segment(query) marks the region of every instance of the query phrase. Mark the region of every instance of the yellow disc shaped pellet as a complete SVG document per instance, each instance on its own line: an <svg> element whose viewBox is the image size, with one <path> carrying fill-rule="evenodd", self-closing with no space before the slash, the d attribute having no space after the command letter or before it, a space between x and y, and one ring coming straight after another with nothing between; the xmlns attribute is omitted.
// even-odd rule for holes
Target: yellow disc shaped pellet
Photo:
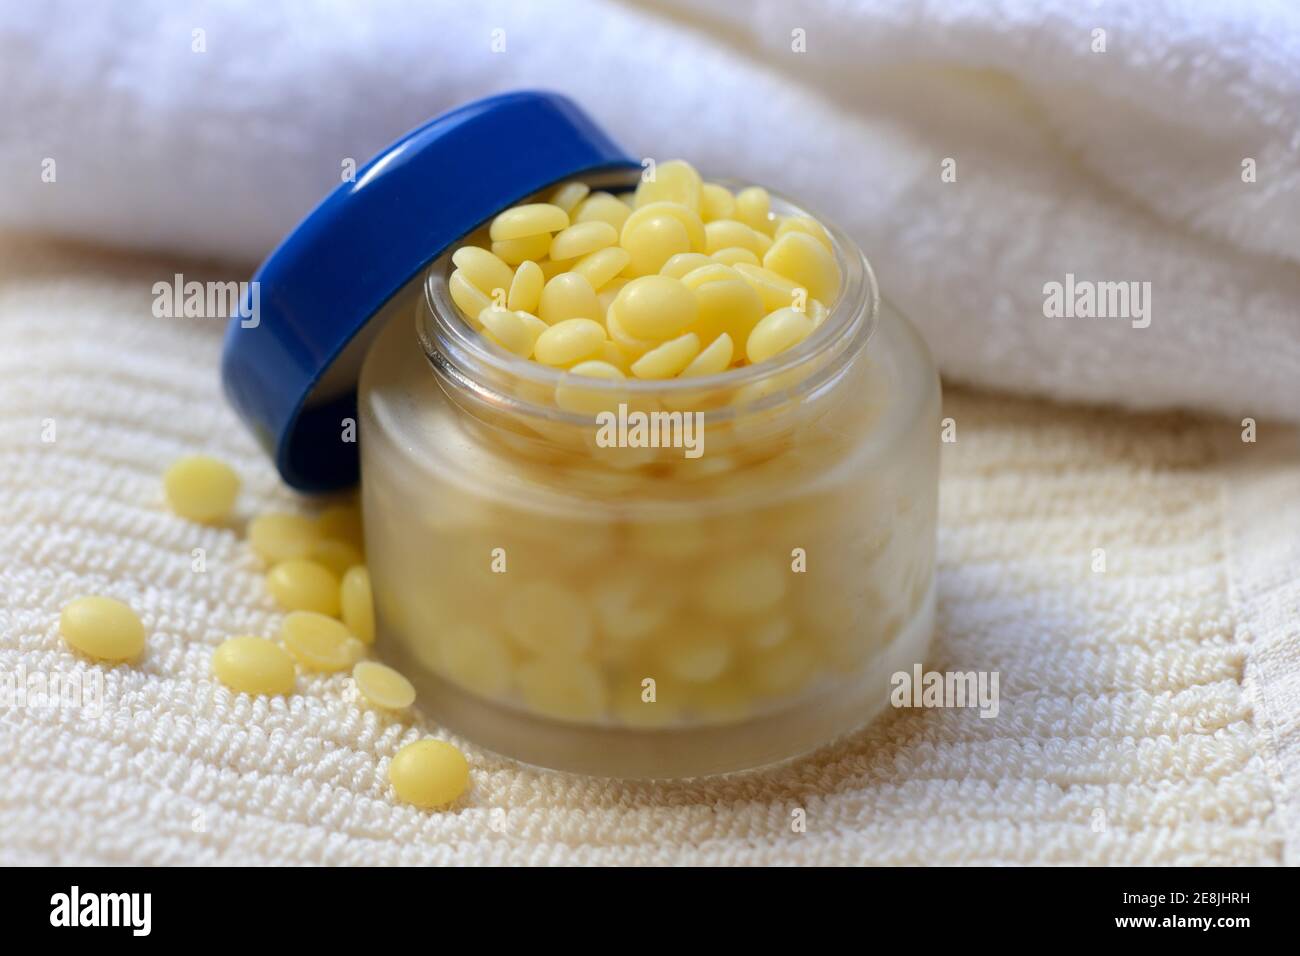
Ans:
<svg viewBox="0 0 1300 956"><path fill-rule="evenodd" d="M561 207L547 203L531 203L513 207L501 213L492 221L489 232L490 238L495 242L527 238L543 233L556 233L570 225L568 214Z"/></svg>
<svg viewBox="0 0 1300 956"><path fill-rule="evenodd" d="M758 231L770 236L775 228L775 223L770 216L770 197L766 190L757 186L751 186L740 191L736 196L736 215L738 220Z"/></svg>
<svg viewBox="0 0 1300 956"><path fill-rule="evenodd" d="M749 249L741 247L727 247L712 254L711 258L726 265L735 265L739 263L743 263L756 266L760 264L758 255Z"/></svg>
<svg viewBox="0 0 1300 956"><path fill-rule="evenodd" d="M619 241L619 231L606 222L592 221L572 225L555 235L551 243L550 256L556 260L564 260L575 259L614 245Z"/></svg>
<svg viewBox="0 0 1300 956"><path fill-rule="evenodd" d="M535 261L525 260L518 265L508 291L507 306L511 311L520 311L535 313L539 304L542 291L546 280L541 268Z"/></svg>
<svg viewBox="0 0 1300 956"><path fill-rule="evenodd" d="M295 611L286 615L280 631L280 638L286 649L302 666L310 670L329 673L349 669L364 655L364 646L345 625L331 617L311 611Z"/></svg>
<svg viewBox="0 0 1300 956"><path fill-rule="evenodd" d="M351 568L343 575L340 584L339 600L342 621L351 633L365 644L373 644L375 639L375 619L372 588L369 573L366 567L358 565Z"/></svg>
<svg viewBox="0 0 1300 956"><path fill-rule="evenodd" d="M690 240L685 228L674 216L662 215L643 220L633 225L625 225L621 244L629 256L628 268L635 277L655 274L672 257L690 250Z"/></svg>
<svg viewBox="0 0 1300 956"><path fill-rule="evenodd" d="M218 523L226 518L234 504L240 487L239 477L229 465L211 456L195 455L181 458L169 467L163 477L164 490L169 505L176 514L189 520L205 523Z"/></svg>
<svg viewBox="0 0 1300 956"><path fill-rule="evenodd" d="M140 617L126 604L116 599L100 596L84 596L73 601L63 608L59 622L60 633L66 642L75 649L90 657L102 660L119 661L133 659L141 653L145 644L145 632Z"/></svg>
<svg viewBox="0 0 1300 956"><path fill-rule="evenodd" d="M389 768L389 779L398 798L404 802L426 809L433 809L451 804L463 794L469 784L469 767L464 755L453 745L436 739L425 739L405 745L394 755Z"/></svg>
<svg viewBox="0 0 1300 956"><path fill-rule="evenodd" d="M320 532L316 524L310 519L299 515L272 512L257 516L250 523L247 530L247 539L253 550L269 565L287 560L306 557L320 538Z"/></svg>
<svg viewBox="0 0 1300 956"><path fill-rule="evenodd" d="M631 369L634 376L643 379L662 379L674 377L685 368L700 352L700 337L692 332L666 342L647 352L632 364Z"/></svg>
<svg viewBox="0 0 1300 956"><path fill-rule="evenodd" d="M837 298L841 280L840 271L832 253L817 239L805 232L791 231L779 237L763 257L763 266L808 289L810 295L829 305Z"/></svg>
<svg viewBox="0 0 1300 956"><path fill-rule="evenodd" d="M359 551L347 542L329 538L321 538L316 541L307 559L327 567L336 577L341 577L351 568L362 563L363 558Z"/></svg>
<svg viewBox="0 0 1300 956"><path fill-rule="evenodd" d="M764 316L752 330L746 343L746 353L751 364L765 361L801 342L811 334L814 329L813 321L807 314L791 308L783 308Z"/></svg>
<svg viewBox="0 0 1300 956"><path fill-rule="evenodd" d="M702 200L701 215L705 223L717 220L735 218L736 199L726 187L713 183L705 183L702 188Z"/></svg>
<svg viewBox="0 0 1300 956"><path fill-rule="evenodd" d="M793 306L801 291L806 297L806 290L797 283L769 269L742 263L734 265L735 271L759 294L765 312L770 312L781 308Z"/></svg>
<svg viewBox="0 0 1300 956"><path fill-rule="evenodd" d="M699 214L702 204L702 180L697 171L688 163L682 160L672 160L656 164L652 174L648 169L635 191L634 205L639 208L654 202L667 201L678 203Z"/></svg>
<svg viewBox="0 0 1300 956"><path fill-rule="evenodd" d="M676 220L685 230L690 247L684 251L704 252L706 241L705 227L697 212L678 202L661 201L649 203L636 209L623 224L620 233L620 242L626 247L629 234L642 225L654 219L666 216Z"/></svg>
<svg viewBox="0 0 1300 956"><path fill-rule="evenodd" d="M605 329L599 323L587 318L571 318L549 326L538 338L534 347L534 356L538 362L555 367L567 367L597 355L606 339Z"/></svg>
<svg viewBox="0 0 1300 956"><path fill-rule="evenodd" d="M460 273L482 292L491 298L495 298L497 290L507 293L513 280L513 272L508 264L488 250L475 246L462 246L453 254L452 260Z"/></svg>
<svg viewBox="0 0 1300 956"><path fill-rule="evenodd" d="M729 334L722 333L690 362L680 373L680 377L695 377L718 374L724 371L730 366L734 351L734 343Z"/></svg>
<svg viewBox="0 0 1300 956"><path fill-rule="evenodd" d="M491 242L491 251L509 265L516 266L525 261L541 262L548 254L552 239L550 232L540 234L519 239L496 241Z"/></svg>
<svg viewBox="0 0 1300 956"><path fill-rule="evenodd" d="M328 568L315 562L303 559L291 559L277 563L271 568L266 577L267 588L283 609L290 611L311 611L335 617L339 612L339 580Z"/></svg>
<svg viewBox="0 0 1300 956"><path fill-rule="evenodd" d="M748 225L736 220L716 220L705 225L705 252L711 256L727 248L738 248L747 249L760 257L770 248L771 242L763 235Z"/></svg>
<svg viewBox="0 0 1300 956"><path fill-rule="evenodd" d="M702 253L689 252L675 255L668 260L659 271L661 275L681 279L695 269L712 264L714 260Z"/></svg>
<svg viewBox="0 0 1300 956"><path fill-rule="evenodd" d="M628 359L630 372L630 362L641 355L657 346L658 342L651 339L642 339L628 334L622 326L616 306L612 302L605 316L605 326L611 339L615 344Z"/></svg>
<svg viewBox="0 0 1300 956"><path fill-rule="evenodd" d="M554 191L549 199L550 203L562 209L572 217L573 211L590 193L590 188L587 184L575 181L563 184Z"/></svg>
<svg viewBox="0 0 1300 956"><path fill-rule="evenodd" d="M616 316L619 326L627 335L636 339L660 342L682 335L694 322L699 314L695 296L681 281L665 276L651 275L634 279L622 288L610 308L610 316Z"/></svg>
<svg viewBox="0 0 1300 956"><path fill-rule="evenodd" d="M698 307L698 318L693 328L697 330L703 343L710 343L726 331L735 342L744 342L763 315L762 300L750 285L732 268L714 261L709 265L693 271L682 279L683 284L693 291Z"/></svg>
<svg viewBox="0 0 1300 956"><path fill-rule="evenodd" d="M449 292L453 301L457 306L474 325L477 321L477 317L482 310L491 306L492 302L491 298L471 282L460 270L455 270L449 278L448 283Z"/></svg>
<svg viewBox="0 0 1300 956"><path fill-rule="evenodd" d="M628 206L609 193L597 191L592 193L576 208L573 221L578 222L601 221L620 229L631 213Z"/></svg>
<svg viewBox="0 0 1300 956"><path fill-rule="evenodd" d="M295 669L293 661L285 650L271 641L256 636L239 636L227 640L217 647L212 656L212 672L222 684L237 692L253 695L287 695L293 692L295 685Z"/></svg>
<svg viewBox="0 0 1300 956"><path fill-rule="evenodd" d="M807 216L787 216L781 218L776 227L775 235L776 239L791 231L799 231L808 233L818 240L828 251L833 251L833 243L829 233L817 220Z"/></svg>
<svg viewBox="0 0 1300 956"><path fill-rule="evenodd" d="M372 705L388 710L402 710L408 708L416 698L415 688L407 678L395 669L374 661L360 661L353 667L352 676L358 690L364 699Z"/></svg>
<svg viewBox="0 0 1300 956"><path fill-rule="evenodd" d="M531 356L537 340L546 325L537 320L539 328L524 317L529 314L520 312L494 308L489 308L480 313L479 320L485 335L494 342L513 354L523 358Z"/></svg>
<svg viewBox="0 0 1300 956"><path fill-rule="evenodd" d="M593 320L599 317L599 305L593 285L583 276L569 271L555 276L546 283L541 294L537 314L540 319L550 326L566 320L577 318Z"/></svg>
<svg viewBox="0 0 1300 956"><path fill-rule="evenodd" d="M555 396L557 405L564 410L580 414L595 415L602 411L614 411L621 400L627 400L621 394L584 387L580 380L557 386ZM608 380L624 380L626 375L618 366L602 360L586 360L569 368L570 375Z"/></svg>
<svg viewBox="0 0 1300 956"><path fill-rule="evenodd" d="M599 290L614 279L629 265L631 258L628 252L620 246L610 246L586 255L573 265L571 271L586 278L594 290Z"/></svg>

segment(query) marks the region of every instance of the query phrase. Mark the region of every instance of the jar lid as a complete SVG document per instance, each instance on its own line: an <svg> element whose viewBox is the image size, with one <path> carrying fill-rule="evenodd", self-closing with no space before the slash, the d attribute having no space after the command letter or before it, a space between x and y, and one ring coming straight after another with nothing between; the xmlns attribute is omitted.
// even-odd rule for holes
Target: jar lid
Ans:
<svg viewBox="0 0 1300 956"><path fill-rule="evenodd" d="M450 246L507 207L548 186L583 173L638 165L568 98L556 94L530 91L508 93L472 102L433 119L387 147L330 194L279 244L257 271L226 331L221 374L228 399L271 455L286 483L304 491L324 491L352 485L360 474L355 431L357 379L365 349L401 292Z"/></svg>

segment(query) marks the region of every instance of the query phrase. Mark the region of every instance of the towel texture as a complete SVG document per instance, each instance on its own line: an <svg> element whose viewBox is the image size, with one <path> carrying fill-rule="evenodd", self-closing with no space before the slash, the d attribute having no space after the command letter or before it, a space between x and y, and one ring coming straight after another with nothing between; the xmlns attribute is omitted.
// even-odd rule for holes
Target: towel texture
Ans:
<svg viewBox="0 0 1300 956"><path fill-rule="evenodd" d="M0 80L8 100L0 133L0 223L122 243L256 260L339 179L345 160L363 161L405 130L468 99L512 88L544 86L570 93L638 157L688 157L708 172L769 183L846 226L874 261L887 294L923 329L948 379L1142 409L1178 406L1242 416L1300 418L1300 266L1300 7L1266 0L1084 4L1073 0L706 2L436 3L386 0L360 5L150 2L111 4L8 4L0 15ZM1084 282L1149 283L1149 327L1134 329L1132 316L1090 319L1045 316L1043 286L1071 277Z"/></svg>
<svg viewBox="0 0 1300 956"><path fill-rule="evenodd" d="M943 456L938 636L929 667L999 671L1002 709L993 720L965 710L902 710L814 755L775 769L712 780L668 784L603 782L520 767L468 746L474 786L453 811L431 814L396 804L386 787L386 765L399 745L437 727L382 718L356 705L346 676L304 678L290 700L240 700L209 677L211 650L233 633L270 633L280 620L238 528L198 528L162 507L159 473L178 454L204 449L233 462L245 480L240 513L298 506L222 401L217 383L218 323L151 316L151 284L179 270L201 278L194 264L110 256L76 248L2 244L0 252L0 674L103 675L102 710L7 705L0 715L0 863L1255 863L1300 862L1300 660L1297 656L1300 454L1286 430L1262 421L1257 444L1242 444L1236 423L1185 416L1112 413L949 390L945 405L958 430ZM106 667L75 657L57 635L59 607L86 590L116 595L142 612L150 638L137 665ZM206 572L194 572L194 548L206 551ZM806 833L791 828L797 809L806 812Z"/></svg>

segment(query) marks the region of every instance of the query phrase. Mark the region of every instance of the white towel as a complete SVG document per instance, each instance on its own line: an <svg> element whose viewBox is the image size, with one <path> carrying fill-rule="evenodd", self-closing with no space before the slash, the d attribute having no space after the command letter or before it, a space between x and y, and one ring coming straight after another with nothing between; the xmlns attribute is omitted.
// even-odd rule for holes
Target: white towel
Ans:
<svg viewBox="0 0 1300 956"><path fill-rule="evenodd" d="M1090 5L1068 0L890 3L880 0L784 2L539 3L188 4L155 1L129 4L9 4L0 15L0 80L9 102L0 133L0 223L93 239L253 261L339 180L344 160L362 161L406 129L465 100L514 87L549 87L571 94L637 156L690 158L708 172L768 182L849 228L877 267L886 293L921 326L948 379L1139 408L1175 405L1253 418L1300 418L1300 132L1300 10L1264 0L1207 6L1166 0ZM1136 329L1131 319L1045 316L1046 285L1078 281L1150 283L1150 326Z"/></svg>

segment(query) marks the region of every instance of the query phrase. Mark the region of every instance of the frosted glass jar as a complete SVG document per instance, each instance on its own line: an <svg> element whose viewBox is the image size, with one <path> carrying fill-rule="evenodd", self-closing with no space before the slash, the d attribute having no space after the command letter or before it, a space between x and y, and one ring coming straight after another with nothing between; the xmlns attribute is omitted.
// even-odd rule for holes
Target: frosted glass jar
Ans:
<svg viewBox="0 0 1300 956"><path fill-rule="evenodd" d="M923 661L933 628L940 394L937 375L923 343L908 322L881 302L873 274L856 246L830 225L844 281L840 297L813 336L772 360L707 378L639 381L584 380L507 354L467 326L447 294L448 256L430 266L423 298L390 319L366 358L359 389L363 510L381 653L399 664L421 691L421 708L433 718L481 745L527 762L564 770L623 777L691 776L757 766L803 753L865 723L888 704L891 674ZM679 413L702 432L678 431L668 447L635 447L641 434L612 428L601 409L635 430L638 413ZM800 211L774 195L774 212Z"/></svg>

